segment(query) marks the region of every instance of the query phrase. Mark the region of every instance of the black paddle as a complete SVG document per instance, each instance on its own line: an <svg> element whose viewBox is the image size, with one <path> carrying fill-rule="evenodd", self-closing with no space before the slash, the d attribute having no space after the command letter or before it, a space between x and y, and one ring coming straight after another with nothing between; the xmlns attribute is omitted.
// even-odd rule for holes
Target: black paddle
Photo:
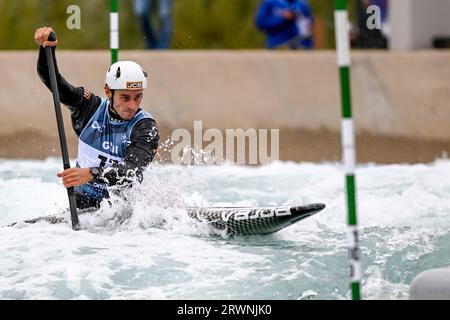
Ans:
<svg viewBox="0 0 450 320"><path fill-rule="evenodd" d="M64 170L70 168L70 164L64 128L64 123L63 121L60 103L59 92L57 86L56 76L52 49L51 51L51 47L45 47L45 49L50 79L53 96L55 110L58 129L60 143L63 160L63 164ZM67 188L69 203L72 225L73 230L78 230L80 229L75 198L74 191L74 187ZM56 34L52 31L48 37L48 41L56 41Z"/></svg>

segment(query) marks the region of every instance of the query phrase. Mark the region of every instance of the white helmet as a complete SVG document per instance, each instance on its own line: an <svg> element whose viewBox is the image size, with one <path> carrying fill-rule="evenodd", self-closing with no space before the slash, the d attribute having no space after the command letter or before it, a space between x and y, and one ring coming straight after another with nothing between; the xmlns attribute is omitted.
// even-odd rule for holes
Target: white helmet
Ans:
<svg viewBox="0 0 450 320"><path fill-rule="evenodd" d="M106 74L105 82L110 90L118 89L135 90L143 89L147 88L147 74L138 63L131 61L118 61L110 66Z"/></svg>

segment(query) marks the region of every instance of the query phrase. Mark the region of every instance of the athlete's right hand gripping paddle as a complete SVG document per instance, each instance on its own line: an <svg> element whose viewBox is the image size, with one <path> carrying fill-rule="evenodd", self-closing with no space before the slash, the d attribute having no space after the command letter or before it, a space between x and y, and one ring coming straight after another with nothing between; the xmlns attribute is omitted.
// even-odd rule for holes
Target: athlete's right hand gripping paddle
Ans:
<svg viewBox="0 0 450 320"><path fill-rule="evenodd" d="M58 130L61 149L63 160L63 165L64 169L70 168L70 164L64 128L64 124L62 116L59 94L57 87L56 75L53 54L51 47L45 47L45 49L50 78L51 88L53 94L53 98ZM78 230L80 229L73 186L68 188L67 188L69 203L72 225L73 230ZM48 37L48 41L56 41L56 34L52 31Z"/></svg>

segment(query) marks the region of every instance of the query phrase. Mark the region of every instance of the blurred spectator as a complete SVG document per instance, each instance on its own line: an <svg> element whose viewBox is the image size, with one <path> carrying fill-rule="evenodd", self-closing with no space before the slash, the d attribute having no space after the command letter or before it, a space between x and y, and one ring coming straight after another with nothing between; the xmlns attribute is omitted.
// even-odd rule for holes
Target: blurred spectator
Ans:
<svg viewBox="0 0 450 320"><path fill-rule="evenodd" d="M134 12L139 20L140 26L145 42L145 47L148 49L168 49L170 46L172 35L172 14L173 0L134 0ZM157 1L158 9L158 15L159 25L156 27L158 32L155 31L152 21L152 8L155 4Z"/></svg>
<svg viewBox="0 0 450 320"><path fill-rule="evenodd" d="M359 48L363 48L382 49L387 48L387 40L389 32L388 27L388 0L356 0L357 27L355 38L353 42L353 46ZM372 12L368 13L367 8L372 5L376 5L380 9L381 29L369 29L367 25L368 20L373 13Z"/></svg>
<svg viewBox="0 0 450 320"><path fill-rule="evenodd" d="M259 29L266 33L266 46L270 49L274 49L286 46L291 49L309 49L313 48L313 36L312 32L313 26L313 16L311 8L306 0L263 0L258 10L256 17L256 24Z"/></svg>

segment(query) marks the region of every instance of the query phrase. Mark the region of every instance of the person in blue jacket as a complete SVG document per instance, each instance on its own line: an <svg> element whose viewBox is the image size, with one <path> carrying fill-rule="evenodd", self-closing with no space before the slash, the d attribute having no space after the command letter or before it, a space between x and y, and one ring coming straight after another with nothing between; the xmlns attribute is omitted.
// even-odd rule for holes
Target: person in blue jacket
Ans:
<svg viewBox="0 0 450 320"><path fill-rule="evenodd" d="M258 10L256 17L256 26L267 35L266 44L269 49L274 49L285 46L289 47L290 49L313 48L312 32L313 18L312 11L307 2L303 0L263 0Z"/></svg>

